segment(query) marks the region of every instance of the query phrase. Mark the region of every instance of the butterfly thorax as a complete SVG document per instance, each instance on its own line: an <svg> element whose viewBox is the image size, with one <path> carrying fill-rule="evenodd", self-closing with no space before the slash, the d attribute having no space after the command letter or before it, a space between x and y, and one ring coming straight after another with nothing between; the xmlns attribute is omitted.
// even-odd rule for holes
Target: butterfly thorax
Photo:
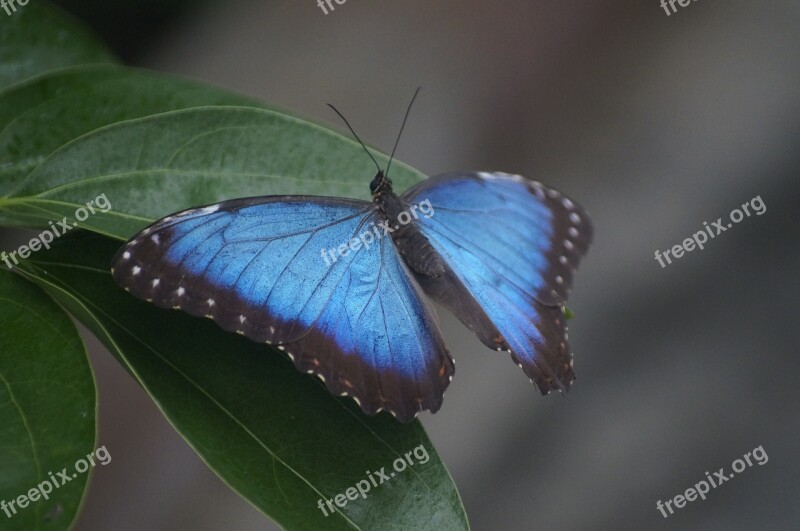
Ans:
<svg viewBox="0 0 800 531"><path fill-rule="evenodd" d="M370 184L374 202L378 207L379 213L383 221L388 222L383 224L391 236L398 251L408 266L415 272L421 275L435 278L441 276L445 271L445 266L441 257L428 240L416 227L418 215L415 205L410 205L401 200L393 191L391 180L380 171Z"/></svg>

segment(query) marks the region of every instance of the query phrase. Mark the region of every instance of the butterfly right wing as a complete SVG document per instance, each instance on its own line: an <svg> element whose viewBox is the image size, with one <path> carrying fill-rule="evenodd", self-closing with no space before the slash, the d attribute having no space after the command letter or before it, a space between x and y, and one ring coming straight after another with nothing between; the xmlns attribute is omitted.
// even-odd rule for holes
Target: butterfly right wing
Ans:
<svg viewBox="0 0 800 531"><path fill-rule="evenodd" d="M409 421L421 410L437 411L453 373L453 362L446 350L432 310L388 238L374 238L373 244L341 253L336 251L379 223L375 207L367 202L327 198L287 196L235 200L179 213L156 222L129 241L116 255L112 271L116 282L135 295L163 307L181 309L193 315L212 318L223 328L286 351L300 370L318 375L334 395L351 395L368 415L386 409L403 421Z"/></svg>
<svg viewBox="0 0 800 531"><path fill-rule="evenodd" d="M591 221L582 207L559 193L540 184L515 175L479 172L442 175L420 182L400 196L408 204L427 202L432 215L418 218L417 227L433 246L447 265L445 272L437 278L418 277L425 291L435 300L448 308L489 347L510 352L513 359L544 394L554 389L567 390L574 379L563 306L570 291L575 270L590 244L593 233Z"/></svg>

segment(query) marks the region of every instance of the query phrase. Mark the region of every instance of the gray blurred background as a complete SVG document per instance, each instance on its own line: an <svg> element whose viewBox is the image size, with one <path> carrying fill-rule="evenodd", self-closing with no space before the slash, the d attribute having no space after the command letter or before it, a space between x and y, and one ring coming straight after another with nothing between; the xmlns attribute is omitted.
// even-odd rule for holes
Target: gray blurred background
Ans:
<svg viewBox="0 0 800 531"><path fill-rule="evenodd" d="M129 63L225 86L343 129L324 103L335 102L365 139L389 151L410 95L419 84L423 87L401 144L398 157L430 175L461 169L504 170L536 178L567 193L588 207L596 227L596 240L580 270L569 306L576 313L569 330L578 378L570 395L541 397L505 354L488 351L446 312L439 312L459 369L439 413L421 418L461 491L473 529L796 529L800 527L799 328L797 314L800 219L800 3L787 0L765 2L698 0L668 17L657 1L348 1L326 16L312 1L139 2L59 2L89 22ZM100 440L114 457L111 466L96 468L78 530L269 530L277 527L223 485L171 428L147 396L97 343L90 340L100 394ZM768 212L748 219L662 270L653 257L759 194ZM761 444L770 459L762 466L754 466L664 520L655 502L668 500Z"/></svg>

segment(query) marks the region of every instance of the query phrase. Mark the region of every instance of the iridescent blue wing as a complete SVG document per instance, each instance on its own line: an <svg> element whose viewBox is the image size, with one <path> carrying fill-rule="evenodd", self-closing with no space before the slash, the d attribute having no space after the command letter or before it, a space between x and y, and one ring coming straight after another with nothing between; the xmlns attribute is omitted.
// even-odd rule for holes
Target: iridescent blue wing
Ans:
<svg viewBox="0 0 800 531"><path fill-rule="evenodd" d="M166 308L179 308L193 315L210 317L225 329L285 350L299 370L316 374L334 395L351 395L368 415L386 409L402 421L409 421L421 410L437 411L454 369L434 316L420 288L397 253L390 238L374 237L370 246L354 244L340 256L337 251L363 233L372 231L379 221L375 207L369 203L350 200L293 196L273 196L229 201L172 215L153 224L125 244L115 257L112 270L116 282L136 296Z"/></svg>
<svg viewBox="0 0 800 531"><path fill-rule="evenodd" d="M417 227L444 259L447 266L445 274L437 278L418 277L423 288L433 299L447 307L492 349L510 351L512 358L545 395L553 389L567 390L574 378L563 307L570 290L574 273L592 238L592 225L586 212L573 201L537 182L502 173L444 174L424 181L402 194L403 201L410 205L430 201L433 215L418 218Z"/></svg>

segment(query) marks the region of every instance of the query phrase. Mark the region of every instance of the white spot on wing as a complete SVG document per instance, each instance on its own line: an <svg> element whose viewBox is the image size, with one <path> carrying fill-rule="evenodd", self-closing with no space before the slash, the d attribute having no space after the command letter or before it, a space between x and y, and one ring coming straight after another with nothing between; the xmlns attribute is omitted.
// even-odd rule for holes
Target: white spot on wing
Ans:
<svg viewBox="0 0 800 531"><path fill-rule="evenodd" d="M152 286L153 288L157 287L160 283L160 279L157 278L152 281Z"/></svg>
<svg viewBox="0 0 800 531"><path fill-rule="evenodd" d="M577 213L573 212L571 214L570 212L569 218L573 223L578 224L581 222L581 218L580 217Z"/></svg>
<svg viewBox="0 0 800 531"><path fill-rule="evenodd" d="M577 238L579 234L578 230L574 227L570 227L568 231L570 236L574 238Z"/></svg>
<svg viewBox="0 0 800 531"><path fill-rule="evenodd" d="M185 294L185 290L183 287L179 287L176 291L178 296L180 297L184 295Z"/></svg>
<svg viewBox="0 0 800 531"><path fill-rule="evenodd" d="M126 260L130 259L131 255L132 254L128 251L125 251L122 256L124 260Z"/></svg>
<svg viewBox="0 0 800 531"><path fill-rule="evenodd" d="M132 269L132 275L134 276L138 275L141 271L141 267L139 266L134 266Z"/></svg>

